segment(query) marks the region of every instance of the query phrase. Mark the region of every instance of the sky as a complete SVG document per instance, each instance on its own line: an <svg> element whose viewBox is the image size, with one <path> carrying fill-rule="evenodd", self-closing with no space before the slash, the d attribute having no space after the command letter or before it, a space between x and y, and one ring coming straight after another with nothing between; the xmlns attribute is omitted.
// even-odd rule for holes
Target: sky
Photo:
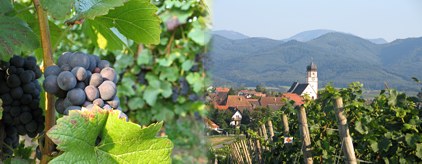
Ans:
<svg viewBox="0 0 422 164"><path fill-rule="evenodd" d="M213 0L212 9L212 18L213 30L229 30L238 32L253 37L265 37L279 40L288 38L298 33L305 31L319 29L326 29L349 33L368 39L379 38L383 38L388 41L412 37L422 37L422 0Z"/></svg>

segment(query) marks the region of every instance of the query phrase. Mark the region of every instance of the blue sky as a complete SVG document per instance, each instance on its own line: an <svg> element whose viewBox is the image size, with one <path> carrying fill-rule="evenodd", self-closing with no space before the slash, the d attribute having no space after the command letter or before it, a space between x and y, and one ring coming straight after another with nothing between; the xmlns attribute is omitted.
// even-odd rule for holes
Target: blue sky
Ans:
<svg viewBox="0 0 422 164"><path fill-rule="evenodd" d="M287 0L213 0L212 8L213 26L213 30L230 30L240 32L249 36L266 37L276 39L284 39L303 31L318 29L329 29L353 34L365 38L383 38L389 41L400 38L417 37L422 37L422 0Z"/></svg>

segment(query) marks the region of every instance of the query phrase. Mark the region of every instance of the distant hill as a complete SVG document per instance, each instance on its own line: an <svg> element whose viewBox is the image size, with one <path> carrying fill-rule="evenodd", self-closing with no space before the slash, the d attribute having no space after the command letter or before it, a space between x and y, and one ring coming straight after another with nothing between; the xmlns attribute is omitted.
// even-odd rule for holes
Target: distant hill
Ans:
<svg viewBox="0 0 422 164"><path fill-rule="evenodd" d="M332 33L337 32L333 30L319 29L318 30L314 30L306 31L299 33L287 39L282 40L285 41L287 41L294 40L302 42L306 42L312 40L328 33Z"/></svg>
<svg viewBox="0 0 422 164"><path fill-rule="evenodd" d="M388 43L385 39L381 38L378 38L374 39L366 39L376 44L384 44Z"/></svg>
<svg viewBox="0 0 422 164"><path fill-rule="evenodd" d="M383 89L385 81L390 87L405 90L417 90L418 86L411 80L412 75L421 78L422 62L422 38L413 38L394 41L390 43L376 44L367 40L350 34L335 32L329 32L316 38L303 42L292 40L285 42L280 40L276 40L261 38L250 38L239 40L234 40L216 35L214 35L210 52L211 75L216 85L255 86L262 83L268 86L276 87L283 86L290 86L294 81L305 82L306 66L313 60L318 66L320 87L325 86L328 82L333 82L336 87L346 87L350 82L359 81L363 83L367 89Z"/></svg>
<svg viewBox="0 0 422 164"><path fill-rule="evenodd" d="M241 33L227 30L216 30L218 31L213 31L212 33L213 35L217 35L230 39L234 40L243 39L249 38L249 36L242 34Z"/></svg>

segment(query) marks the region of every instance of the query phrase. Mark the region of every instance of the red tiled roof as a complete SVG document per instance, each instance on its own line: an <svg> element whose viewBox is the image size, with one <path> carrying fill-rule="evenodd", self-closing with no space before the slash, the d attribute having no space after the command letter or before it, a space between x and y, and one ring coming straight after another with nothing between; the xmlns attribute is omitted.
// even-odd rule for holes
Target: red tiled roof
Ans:
<svg viewBox="0 0 422 164"><path fill-rule="evenodd" d="M258 93L254 94L254 96L261 97L266 97L266 94L260 92L256 92Z"/></svg>
<svg viewBox="0 0 422 164"><path fill-rule="evenodd" d="M220 87L216 87L216 90L214 91L219 92L229 92L230 88Z"/></svg>
<svg viewBox="0 0 422 164"><path fill-rule="evenodd" d="M294 93L284 93L283 92L282 97L289 98L287 99L295 101L295 105L299 106L304 104L303 99L302 97Z"/></svg>
<svg viewBox="0 0 422 164"><path fill-rule="evenodd" d="M261 106L263 107L267 107L269 103L270 104L284 105L282 104L284 104L281 99L283 98L281 97L261 97L259 101Z"/></svg>
<svg viewBox="0 0 422 164"><path fill-rule="evenodd" d="M243 96L241 96L229 95L228 97L227 104L229 107L244 106L251 106L251 105L247 99Z"/></svg>
<svg viewBox="0 0 422 164"><path fill-rule="evenodd" d="M204 118L204 123L205 121L206 125L212 129L216 129L220 127L219 126L209 119L208 118Z"/></svg>

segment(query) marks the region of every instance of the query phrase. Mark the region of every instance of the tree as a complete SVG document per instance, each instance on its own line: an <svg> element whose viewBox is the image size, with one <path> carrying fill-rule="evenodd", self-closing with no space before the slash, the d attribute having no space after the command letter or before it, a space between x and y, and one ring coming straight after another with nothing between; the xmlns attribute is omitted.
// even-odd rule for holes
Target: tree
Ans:
<svg viewBox="0 0 422 164"><path fill-rule="evenodd" d="M262 84L260 84L256 86L255 91L258 92L266 93L267 92L264 85Z"/></svg>

